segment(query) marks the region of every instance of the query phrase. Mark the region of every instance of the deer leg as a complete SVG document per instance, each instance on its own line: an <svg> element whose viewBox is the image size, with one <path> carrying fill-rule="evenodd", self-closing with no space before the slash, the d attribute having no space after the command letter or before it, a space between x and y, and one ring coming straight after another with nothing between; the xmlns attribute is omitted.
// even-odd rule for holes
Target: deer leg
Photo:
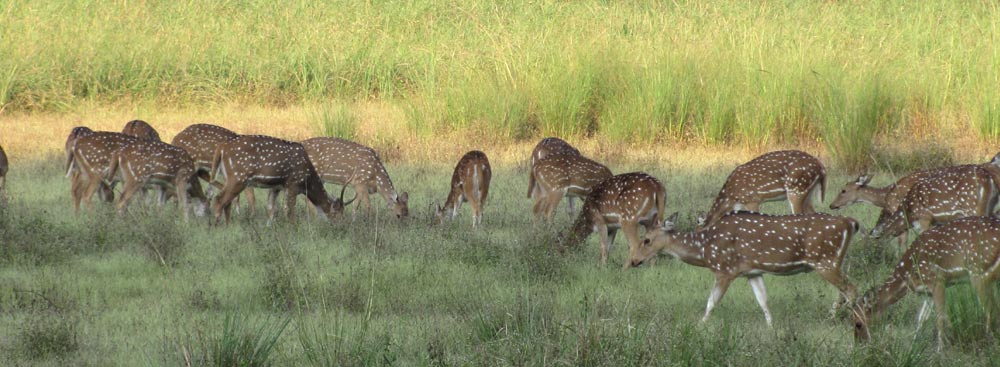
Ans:
<svg viewBox="0 0 1000 367"><path fill-rule="evenodd" d="M602 221L595 224L596 230L598 234L600 242L600 265L605 266L607 262L608 255L613 238L611 234L609 234L609 230L605 223Z"/></svg>
<svg viewBox="0 0 1000 367"><path fill-rule="evenodd" d="M762 309L768 326L772 328L772 316L767 305L767 295L765 286L762 275L748 278L748 282L752 289L758 303Z"/></svg>
<svg viewBox="0 0 1000 367"><path fill-rule="evenodd" d="M638 223L631 221L622 221L621 225L627 240L628 250L628 254L623 265L623 269L627 269L630 267L631 261L634 257L640 243L638 228Z"/></svg>
<svg viewBox="0 0 1000 367"><path fill-rule="evenodd" d="M987 279L979 276L972 277L971 282L982 306L986 320L987 333L992 335L992 323L993 321L992 314L994 310L995 303L994 292L994 287L991 287Z"/></svg>
<svg viewBox="0 0 1000 367"><path fill-rule="evenodd" d="M566 190L565 189L561 190L557 190L550 192L546 199L545 210L545 218L547 223L553 223L556 209L559 203L566 194Z"/></svg>
<svg viewBox="0 0 1000 367"><path fill-rule="evenodd" d="M708 319L713 309L723 297L727 290L733 278L730 274L717 273L716 276L716 280L709 297L704 315L700 322L704 323Z"/></svg>
<svg viewBox="0 0 1000 367"><path fill-rule="evenodd" d="M535 225L543 221L545 210L544 206L547 201L546 198L545 191L540 189L536 189L532 197L534 201L532 210L533 212Z"/></svg>
<svg viewBox="0 0 1000 367"><path fill-rule="evenodd" d="M279 192L278 190L271 189L268 192L267 204L268 216L267 226L273 224L274 219L276 215L277 207L277 196Z"/></svg>
<svg viewBox="0 0 1000 367"><path fill-rule="evenodd" d="M124 189L121 197L119 198L117 210L119 215L123 215L125 212L127 207L134 195L138 192L142 185L142 183L131 181L129 182L127 181L124 186Z"/></svg>
<svg viewBox="0 0 1000 367"><path fill-rule="evenodd" d="M174 182L175 194L178 199L178 207L182 212L182 216L185 223L189 222L189 216L188 209L190 197L187 188L187 184L188 180L183 172L176 174Z"/></svg>
<svg viewBox="0 0 1000 367"><path fill-rule="evenodd" d="M856 297L857 293L856 287L847 280L839 269L822 268L824 269L817 269L818 274L825 280L837 288L839 292L836 300L831 307L831 317L835 314L836 310L842 306L848 304Z"/></svg>
<svg viewBox="0 0 1000 367"><path fill-rule="evenodd" d="M80 202L82 197L83 191L82 193L83 184L79 175L80 174L75 172L71 173L70 182L71 193L71 197L74 208L74 213L78 213L80 208Z"/></svg>
<svg viewBox="0 0 1000 367"><path fill-rule="evenodd" d="M945 340L944 331L946 327L950 327L950 323L947 318L946 310L945 295L946 283L942 278L936 282L932 291L932 296L935 308L937 319L936 325L937 327L937 333L938 349L940 350L943 346Z"/></svg>
<svg viewBox="0 0 1000 367"><path fill-rule="evenodd" d="M285 208L287 217L290 221L294 221L295 217L295 211L294 211L299 191L293 187L286 190L286 203ZM308 197L306 200L308 201Z"/></svg>
<svg viewBox="0 0 1000 367"><path fill-rule="evenodd" d="M357 212L362 205L364 208L366 215L371 213L371 204L368 189L366 185L362 183L354 185L355 194L357 195L358 205L357 203L354 209L354 215L356 216Z"/></svg>
<svg viewBox="0 0 1000 367"><path fill-rule="evenodd" d="M85 206L89 209L93 209L94 206L91 200L92 197L99 187L100 182L99 178L93 177L95 178L88 178L82 197Z"/></svg>
<svg viewBox="0 0 1000 367"><path fill-rule="evenodd" d="M235 179L230 179L220 194L221 195L216 196L213 206L213 210L215 217L215 223L218 224L220 218L224 213L227 226L230 222L230 213L232 201L245 188L245 184L239 183Z"/></svg>
<svg viewBox="0 0 1000 367"><path fill-rule="evenodd" d="M568 197L567 200L567 213L572 217L575 211L575 204L574 197Z"/></svg>

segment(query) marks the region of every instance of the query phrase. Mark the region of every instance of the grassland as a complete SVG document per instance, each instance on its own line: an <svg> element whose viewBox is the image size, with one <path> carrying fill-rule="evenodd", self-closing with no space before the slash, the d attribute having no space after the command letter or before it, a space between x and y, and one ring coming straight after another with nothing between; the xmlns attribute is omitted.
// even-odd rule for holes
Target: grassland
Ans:
<svg viewBox="0 0 1000 367"><path fill-rule="evenodd" d="M399 112L402 127L428 139L443 131L470 130L515 140L547 135L600 137L616 141L687 142L755 146L822 143L839 164L856 167L868 164L873 144L893 140L892 135L926 137L941 130L953 145L965 146L967 137L993 143L1000 137L1000 8L992 1L762 2L640 1L634 2L564 1L395 1L101 2L83 1L33 2L10 0L0 4L0 106L7 111L73 111L92 104L119 106L139 105L206 108L220 103L284 107L327 103L335 113L343 105L375 101Z"/></svg>
<svg viewBox="0 0 1000 367"><path fill-rule="evenodd" d="M59 159L29 163L14 171L0 217L0 365L228 365L236 357L253 360L254 345L273 346L265 360L276 365L582 365L987 365L999 350L994 338L985 335L968 285L949 289L953 344L942 353L934 353L932 325L914 326L920 297L904 298L876 328L876 343L866 347L854 346L848 321L827 316L837 291L814 275L766 278L776 327L768 329L747 285L736 283L708 323L698 324L712 280L710 272L663 258L656 266L623 271L616 265L598 267L595 237L577 251L559 255L552 247L553 234L571 223L563 213L555 226L536 227L529 221L530 201L524 197L525 170L517 165L500 165L496 171L483 229L471 232L467 207L458 221L441 227L429 227L427 205L444 196L451 164L389 165L397 187L410 191L413 219L400 224L381 206L378 215L325 223L306 219L265 227L265 218L243 216L228 228L209 228L203 219L183 224L175 210L136 209L119 219L105 205L76 217L69 211L68 190ZM615 164L614 171L646 170L665 181L669 210L682 212L682 227L691 228L693 210L706 208L731 166L729 155L697 153L693 156ZM847 259L849 276L862 290L885 278L899 254L884 244L858 238ZM871 225L877 212L870 207L850 207L842 212ZM611 263L624 262L625 248L620 237ZM850 177L831 177L831 193ZM788 209L782 204L768 204L764 210L781 213Z"/></svg>

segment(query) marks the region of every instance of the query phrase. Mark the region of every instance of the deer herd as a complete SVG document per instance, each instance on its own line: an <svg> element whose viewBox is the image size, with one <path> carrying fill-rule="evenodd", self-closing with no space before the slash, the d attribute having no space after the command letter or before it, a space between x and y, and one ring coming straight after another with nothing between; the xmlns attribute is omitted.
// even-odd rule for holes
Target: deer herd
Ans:
<svg viewBox="0 0 1000 367"><path fill-rule="evenodd" d="M1000 196L1000 154L988 163L953 166L914 172L885 187L870 187L872 176L865 173L844 186L829 207L835 210L856 203L867 203L882 209L869 237L898 237L902 247L911 228L917 235L886 282L857 298L857 292L843 272L848 247L862 226L852 218L815 212L812 199L825 200L826 170L815 156L796 150L769 152L733 169L707 212L689 232L676 229L678 213L665 217L666 189L658 179L641 171L614 175L611 170L559 138L544 138L531 151L527 196L533 200L534 222L552 224L558 204L565 197L572 216L576 197L583 201L574 223L556 239L560 249L578 247L594 232L600 237L600 264L606 264L618 230L624 231L629 249L624 268L650 263L663 253L688 264L709 269L716 276L702 320L706 320L736 278L746 278L769 326L773 323L762 275L791 275L813 271L839 291L832 311L850 310L857 341L870 340L873 321L910 291L929 295L917 318L922 324L932 303L937 315L937 336L940 348L946 326L945 287L966 278L984 306L988 330L996 319L996 291L1000 268L1000 221L993 212ZM275 220L279 192L285 191L285 215L292 220L297 196L302 193L318 215L332 220L342 215L346 206L357 200L352 215L363 205L366 214L371 212L370 194L379 194L398 219L409 217L407 192L398 193L375 149L340 138L320 137L297 142L261 135L241 135L220 126L196 123L179 132L169 144L161 141L157 130L142 120L129 121L121 132L94 131L86 127L72 128L65 145L66 169L74 209L91 208L95 192L103 202L113 202L116 183L124 185L115 207L122 215L138 193L161 206L175 197L185 220L211 212L213 224L230 223L232 205L242 193L247 199L249 216L254 214L253 188L268 189L268 224ZM447 198L432 211L435 224L455 218L464 201L471 205L473 227L480 227L493 173L486 153L470 150L455 165ZM762 202L787 201L791 215L760 214ZM0 147L0 191L4 190L9 161ZM328 194L324 184L342 185L339 197ZM346 188L351 187L355 198L344 202Z"/></svg>

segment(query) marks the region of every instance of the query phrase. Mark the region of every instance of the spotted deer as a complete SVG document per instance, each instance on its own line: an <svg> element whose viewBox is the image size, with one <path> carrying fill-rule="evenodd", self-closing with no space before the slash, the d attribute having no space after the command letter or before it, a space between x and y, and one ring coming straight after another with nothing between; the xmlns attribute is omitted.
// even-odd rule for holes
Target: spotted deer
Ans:
<svg viewBox="0 0 1000 367"><path fill-rule="evenodd" d="M114 177L109 180L104 180L107 176L112 154L123 147L139 140L135 137L115 132L93 132L73 139L67 166L67 175L71 177L71 187L74 175L78 175L76 187L72 188L74 209L78 212L81 201L85 201L88 206L92 207L90 200L94 193L100 190L104 190L102 186L107 187L108 195L104 201L111 202L114 195L110 193L118 179Z"/></svg>
<svg viewBox="0 0 1000 367"><path fill-rule="evenodd" d="M377 152L370 148L351 141L333 137L316 137L301 142L314 165L323 182L340 185L352 186L360 203L353 210L356 215L359 206L364 205L370 212L371 206L369 194L378 193L383 197L393 211L397 218L401 219L408 216L408 194L404 192L398 195L388 174Z"/></svg>
<svg viewBox="0 0 1000 367"><path fill-rule="evenodd" d="M205 124L193 124L185 128L174 137L170 144L185 150L194 162L198 177L208 183L209 195L213 194L212 190L221 190L224 185L220 182L212 180L210 172L216 148L221 144L235 139L240 136L232 131L217 125ZM254 215L256 207L256 200L252 189L247 189L242 192L246 196L250 216ZM226 177L219 177L224 181ZM236 199L238 208L238 197Z"/></svg>
<svg viewBox="0 0 1000 367"><path fill-rule="evenodd" d="M629 257L624 261L623 268L628 267L640 240L639 225L645 226L647 231L656 226L663 213L665 202L665 187L655 178L640 171L613 176L594 186L586 198L580 213L570 229L560 236L560 244L564 247L574 247L582 243L592 232L597 232L600 237L600 264L605 265L618 230L622 229L625 233L629 247Z"/></svg>
<svg viewBox="0 0 1000 367"><path fill-rule="evenodd" d="M883 187L868 186L874 175L863 174L854 181L846 184L831 204L830 208L836 210L849 205L860 202L866 202L881 208L879 220L892 215L899 207L909 190L920 180L943 172L954 167L943 167L917 171L901 178L893 184ZM898 238L899 247L904 248L907 242L907 235L904 231Z"/></svg>
<svg viewBox="0 0 1000 367"><path fill-rule="evenodd" d="M71 197L74 198L74 202L78 210L78 203L75 198L83 196L83 191L88 185L85 179L81 177L79 170L71 169L72 155L72 147L78 138L90 135L94 133L92 129L83 126L79 126L73 128L67 138L65 145L66 166L67 176L70 180ZM97 192L100 199L105 202L112 202L114 194L110 187L101 180Z"/></svg>
<svg viewBox="0 0 1000 367"><path fill-rule="evenodd" d="M711 225L693 232L681 233L674 230L676 212L659 227L648 232L631 259L631 265L637 266L663 252L688 264L709 269L715 274L715 284L710 294L702 322L707 320L711 312L725 294L731 282L739 277L746 277L765 316L768 326L772 326L772 317L767 304L767 295L763 280L763 274L788 275L814 271L840 291L834 310L856 296L856 289L847 279L841 270L850 241L859 229L858 223L850 218L818 213L776 216L740 210L724 216Z"/></svg>
<svg viewBox="0 0 1000 367"><path fill-rule="evenodd" d="M437 205L435 212L435 222L439 224L445 220L453 219L463 202L469 202L472 209L473 220L472 224L473 228L482 223L483 206L488 195L492 174L490 163L485 153L475 150L466 153L455 167L451 181L451 188L443 206Z"/></svg>
<svg viewBox="0 0 1000 367"><path fill-rule="evenodd" d="M123 134L130 135L140 139L146 140L161 141L159 134L153 127L143 120L133 120L128 122L127 122L122 131Z"/></svg>
<svg viewBox="0 0 1000 367"><path fill-rule="evenodd" d="M997 185L989 171L977 165L966 165L952 167L937 174L920 180L910 189L895 212L890 215L880 217L871 233L872 237L879 238L885 235L892 237L899 236L912 227L919 233L933 225L968 216L992 215L993 209L997 205L998 191Z"/></svg>
<svg viewBox="0 0 1000 367"><path fill-rule="evenodd" d="M1 145L0 145L0 192L3 192L6 185L6 177L8 172L9 164L7 156Z"/></svg>
<svg viewBox="0 0 1000 367"><path fill-rule="evenodd" d="M704 220L699 223L699 227L709 226L730 212L742 210L757 211L763 202L787 200L793 214L810 213L814 212L811 200L815 190L819 187L820 199L824 201L826 175L824 167L818 159L807 153L795 150L785 150L766 153L736 168L728 177Z"/></svg>
<svg viewBox="0 0 1000 367"><path fill-rule="evenodd" d="M987 331L992 327L997 309L996 285L1000 272L1000 218L978 216L958 219L923 232L906 251L888 279L883 284L868 291L855 303L853 317L855 337L858 342L865 342L871 339L870 326L872 321L910 292L930 294L937 315L937 337L939 350L945 341L942 334L948 322L946 311L946 287L965 280L970 281L985 310ZM925 300L918 316L918 327L929 315L929 300Z"/></svg>
<svg viewBox="0 0 1000 367"><path fill-rule="evenodd" d="M535 165L543 159L554 156L571 155L580 155L579 151L567 142L559 138L553 137L548 137L541 140L534 148L531 154L529 173L529 180L527 197L532 199L536 198L538 187L536 183L535 170ZM569 197L567 209L571 215L574 209L574 202L573 197Z"/></svg>
<svg viewBox="0 0 1000 367"><path fill-rule="evenodd" d="M226 177L225 184L213 203L213 212L217 224L224 212L227 225L230 221L230 205L234 198L248 186L252 186L270 190L268 201L269 223L273 222L276 210L276 197L280 190L286 190L286 215L293 220L296 195L303 193L316 208L318 212L330 219L343 212L343 190L340 199L333 199L328 196L318 175L301 144L267 136L257 135L242 135L230 141L220 144L214 155L211 171L214 177L221 176Z"/></svg>
<svg viewBox="0 0 1000 367"><path fill-rule="evenodd" d="M532 175L535 181L534 202L533 211L536 221L543 221L552 222L556 208L564 196L571 198L575 197L586 198L593 186L613 176L612 172L604 165L580 155L554 155L540 160L532 167Z"/></svg>
<svg viewBox="0 0 1000 367"><path fill-rule="evenodd" d="M106 180L110 180L120 172L124 186L122 194L117 205L118 213L123 215L132 198L140 189L150 186L159 186L161 195L159 201L161 205L166 201L164 193L171 191L176 194L185 220L189 218L188 213L189 203L194 204L194 211L197 216L204 216L207 200L197 176L193 161L184 150L156 140L139 140L121 148L112 155Z"/></svg>

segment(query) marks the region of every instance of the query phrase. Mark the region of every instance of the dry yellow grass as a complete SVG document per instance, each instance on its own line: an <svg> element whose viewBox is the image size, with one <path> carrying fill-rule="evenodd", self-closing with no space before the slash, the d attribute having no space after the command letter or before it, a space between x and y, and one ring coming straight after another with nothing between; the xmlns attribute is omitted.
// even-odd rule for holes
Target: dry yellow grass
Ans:
<svg viewBox="0 0 1000 367"><path fill-rule="evenodd" d="M14 164L57 157L61 154L67 133L75 126L87 126L95 130L119 131L129 119L142 119L152 124L166 141L192 123L214 123L244 134L264 134L291 140L300 140L319 135L320 130L315 118L318 105L300 105L279 107L235 105L215 105L200 109L188 108L160 108L141 105L121 106L92 105L65 112L23 113L0 113L0 143ZM537 139L512 141L475 129L438 134L430 138L413 135L405 125L405 112L396 105L379 102L358 102L347 105L356 116L358 141L376 148L388 163L431 162L441 164L452 164L466 151L476 149L485 151L495 166L515 166L524 164ZM703 145L670 142L655 144L648 143L624 144L597 138L569 138L571 142L587 154L610 163L654 164L679 169L717 165L730 166L749 159L767 150L796 148L811 152L828 163L828 154L821 143L805 146L771 146L767 147ZM997 148L983 142L962 128L945 131L926 129L925 125L906 134L905 139L891 138L883 141L904 152L921 149L931 142L950 148L956 160L962 162L982 161L994 155Z"/></svg>

